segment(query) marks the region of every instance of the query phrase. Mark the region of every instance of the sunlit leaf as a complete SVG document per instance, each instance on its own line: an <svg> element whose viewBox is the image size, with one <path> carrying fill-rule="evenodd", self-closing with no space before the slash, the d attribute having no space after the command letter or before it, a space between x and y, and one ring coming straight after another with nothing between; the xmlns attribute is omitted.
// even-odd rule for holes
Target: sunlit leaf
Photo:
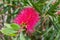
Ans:
<svg viewBox="0 0 60 40"><path fill-rule="evenodd" d="M11 25L12 29L17 30L21 29L19 28L21 27L17 24L13 23Z"/></svg>
<svg viewBox="0 0 60 40"><path fill-rule="evenodd" d="M11 36L15 36L15 34L17 31L12 30L14 29L6 28L2 28L2 30L0 30L3 34Z"/></svg>

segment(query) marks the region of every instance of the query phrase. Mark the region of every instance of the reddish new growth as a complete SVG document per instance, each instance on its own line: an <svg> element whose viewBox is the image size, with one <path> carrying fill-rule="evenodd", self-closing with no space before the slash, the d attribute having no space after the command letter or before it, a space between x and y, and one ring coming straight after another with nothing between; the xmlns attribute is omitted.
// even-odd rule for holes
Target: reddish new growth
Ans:
<svg viewBox="0 0 60 40"><path fill-rule="evenodd" d="M60 15L60 10L55 13L58 15Z"/></svg>
<svg viewBox="0 0 60 40"><path fill-rule="evenodd" d="M57 14L60 14L60 12L59 10Z"/></svg>

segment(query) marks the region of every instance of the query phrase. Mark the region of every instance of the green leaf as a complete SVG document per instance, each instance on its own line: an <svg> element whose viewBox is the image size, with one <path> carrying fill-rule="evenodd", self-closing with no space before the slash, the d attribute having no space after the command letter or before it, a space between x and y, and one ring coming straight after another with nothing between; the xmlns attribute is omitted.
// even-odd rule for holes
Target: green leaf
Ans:
<svg viewBox="0 0 60 40"><path fill-rule="evenodd" d="M43 13L47 13L50 8L49 7L53 1L54 0L50 0L48 4L47 5L43 7L42 12Z"/></svg>
<svg viewBox="0 0 60 40"><path fill-rule="evenodd" d="M47 35L48 32L52 30L53 27L51 27L46 31L46 33L42 34L44 35L42 36Z"/></svg>
<svg viewBox="0 0 60 40"><path fill-rule="evenodd" d="M11 25L7 23L4 23L5 27L7 28L11 28Z"/></svg>
<svg viewBox="0 0 60 40"><path fill-rule="evenodd" d="M20 40L26 40L24 35L21 31L20 36Z"/></svg>
<svg viewBox="0 0 60 40"><path fill-rule="evenodd" d="M26 36L26 40L32 40L27 36Z"/></svg>
<svg viewBox="0 0 60 40"><path fill-rule="evenodd" d="M17 37L13 38L15 37L12 37L12 40L17 40Z"/></svg>
<svg viewBox="0 0 60 40"><path fill-rule="evenodd" d="M11 36L15 36L16 34L14 33L18 32L13 30L14 29L6 28L2 28L2 30L0 30L3 34Z"/></svg>
<svg viewBox="0 0 60 40"><path fill-rule="evenodd" d="M6 26L0 30L3 34L11 36L16 36L15 32L16 34L17 30L21 29L20 28L20 26L14 23L10 24L6 23L4 25Z"/></svg>
<svg viewBox="0 0 60 40"><path fill-rule="evenodd" d="M20 28L20 26L18 24L12 23L11 26L13 30L19 30Z"/></svg>

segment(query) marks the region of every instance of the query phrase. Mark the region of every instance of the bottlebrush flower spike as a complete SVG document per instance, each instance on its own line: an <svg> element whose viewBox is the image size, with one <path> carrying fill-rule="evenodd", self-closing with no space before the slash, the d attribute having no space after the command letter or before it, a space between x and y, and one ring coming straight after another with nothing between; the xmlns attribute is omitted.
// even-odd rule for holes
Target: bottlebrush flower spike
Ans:
<svg viewBox="0 0 60 40"><path fill-rule="evenodd" d="M21 26L21 27L25 27L27 32L32 32L30 33L34 32L34 28L37 23L39 22L40 18L39 13L32 7L26 7L22 10L21 10L14 20L14 24L15 23Z"/></svg>

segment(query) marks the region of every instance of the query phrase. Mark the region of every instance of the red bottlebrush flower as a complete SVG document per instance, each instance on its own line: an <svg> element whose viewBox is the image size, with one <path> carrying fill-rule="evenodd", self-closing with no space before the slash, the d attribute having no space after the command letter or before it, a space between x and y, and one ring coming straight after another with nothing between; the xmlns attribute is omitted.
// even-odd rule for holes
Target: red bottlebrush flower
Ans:
<svg viewBox="0 0 60 40"><path fill-rule="evenodd" d="M27 32L32 32L30 33L34 32L34 28L37 23L39 22L40 18L39 13L32 7L26 7L22 10L21 10L14 20L14 24L15 23L21 26L21 27L25 27Z"/></svg>

